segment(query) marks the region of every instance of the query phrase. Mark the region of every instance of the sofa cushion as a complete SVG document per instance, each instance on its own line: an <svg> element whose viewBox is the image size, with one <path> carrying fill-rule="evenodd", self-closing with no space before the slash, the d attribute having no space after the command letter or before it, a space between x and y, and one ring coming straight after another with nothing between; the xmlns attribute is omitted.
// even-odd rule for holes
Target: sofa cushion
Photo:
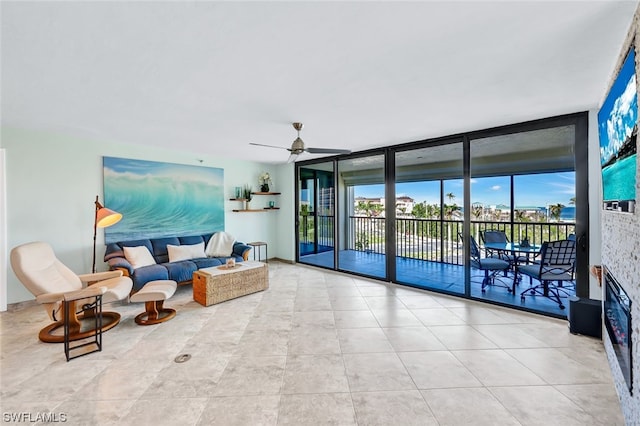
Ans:
<svg viewBox="0 0 640 426"><path fill-rule="evenodd" d="M176 246L168 244L167 247L169 262L174 262L183 260L187 260L197 258L201 258L206 256L204 252L204 242L200 242L199 244L188 245L184 245Z"/></svg>
<svg viewBox="0 0 640 426"><path fill-rule="evenodd" d="M142 267L156 264L156 262L146 246L137 246L133 247L124 247L123 250L126 258L132 266L134 270Z"/></svg>
<svg viewBox="0 0 640 426"><path fill-rule="evenodd" d="M193 245L201 243L205 244L204 243L209 240L205 240L200 236L182 236L177 238L179 239L181 245Z"/></svg>
<svg viewBox="0 0 640 426"><path fill-rule="evenodd" d="M158 264L154 264L149 266L141 267L135 270L131 277L134 283L133 287L133 291L137 291L144 286L147 282L157 280L165 280L169 279L168 271L166 267Z"/></svg>
<svg viewBox="0 0 640 426"><path fill-rule="evenodd" d="M181 245L177 237L168 237L166 238L159 238L151 239L151 243L153 247L153 254L156 259L157 263L164 263L169 261L168 253L167 249L167 245Z"/></svg>
<svg viewBox="0 0 640 426"><path fill-rule="evenodd" d="M161 264L168 270L168 279L173 280L179 282L192 281L193 273L198 269L197 265L193 262L189 260L184 260L184 261L165 263Z"/></svg>
<svg viewBox="0 0 640 426"><path fill-rule="evenodd" d="M190 260L197 265L198 269L219 266L223 264L223 259L204 257L206 258L197 258ZM225 263L227 261L225 260L224 260ZM236 261L238 261L237 258Z"/></svg>

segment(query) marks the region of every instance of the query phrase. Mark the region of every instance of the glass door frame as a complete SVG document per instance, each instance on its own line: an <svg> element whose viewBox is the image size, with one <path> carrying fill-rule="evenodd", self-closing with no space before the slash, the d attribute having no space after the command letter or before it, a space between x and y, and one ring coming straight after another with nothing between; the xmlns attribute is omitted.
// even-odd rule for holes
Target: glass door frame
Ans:
<svg viewBox="0 0 640 426"><path fill-rule="evenodd" d="M341 206L338 199L338 160L385 154L385 196L387 200L395 200L395 152L449 143L463 143L464 240L465 284L464 298L492 303L485 299L471 296L469 249L469 238L471 218L471 144L473 140L483 138L571 125L575 127L574 152L575 189L576 201L576 219L575 223L577 240L576 267L576 297L589 298L589 279L588 274L589 250L588 135L588 112L575 113L514 124L413 142L377 149L373 149L352 154L304 161L296 163L295 183L296 193L296 215L299 210L298 194L299 171L300 167L323 162L333 161L335 191L334 195L336 224L341 218ZM386 281L396 282L395 247L396 241L395 208L390 208L390 203L385 203L386 231ZM299 261L299 224L296 216L296 260ZM334 226L334 245L339 246L338 226ZM336 250L334 254L334 270L340 270ZM527 307L518 307L511 305L503 305L527 311ZM353 272L341 271L357 275L362 275Z"/></svg>

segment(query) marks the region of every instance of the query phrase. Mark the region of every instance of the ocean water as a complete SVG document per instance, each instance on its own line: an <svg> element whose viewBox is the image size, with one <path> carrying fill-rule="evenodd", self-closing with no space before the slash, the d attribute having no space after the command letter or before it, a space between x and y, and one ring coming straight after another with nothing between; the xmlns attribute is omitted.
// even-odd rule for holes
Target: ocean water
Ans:
<svg viewBox="0 0 640 426"><path fill-rule="evenodd" d="M602 170L603 188L603 201L635 200L636 196L635 186L636 180L636 162L637 154L633 154L608 166Z"/></svg>
<svg viewBox="0 0 640 426"><path fill-rule="evenodd" d="M224 189L217 178L208 180L202 178L202 170L198 175L191 176L187 173L182 173L178 176L109 172L104 179L105 206L123 214L123 220L105 230L105 243L143 238L152 238L164 236L176 236L204 234L224 230ZM219 169L211 169L213 174Z"/></svg>

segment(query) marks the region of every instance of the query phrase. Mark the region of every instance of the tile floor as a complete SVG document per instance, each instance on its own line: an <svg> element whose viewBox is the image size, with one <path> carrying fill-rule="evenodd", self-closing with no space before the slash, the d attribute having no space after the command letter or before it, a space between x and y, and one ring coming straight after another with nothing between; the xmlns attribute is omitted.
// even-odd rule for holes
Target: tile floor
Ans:
<svg viewBox="0 0 640 426"><path fill-rule="evenodd" d="M29 413L32 421L49 412L64 417L69 425L329 425L624 425L601 340L570 334L564 321L398 286L385 284L305 266L271 262L269 290L205 308L192 300L191 286L182 286L166 304L177 309L179 314L169 322L148 327L135 325L133 318L144 308L142 304L107 306L123 314L121 324L104 334L104 351L66 362L62 345L38 342L37 331L48 322L45 313L38 305L1 313L0 403L4 422L17 413ZM185 363L174 363L175 356L187 353L193 357Z"/></svg>

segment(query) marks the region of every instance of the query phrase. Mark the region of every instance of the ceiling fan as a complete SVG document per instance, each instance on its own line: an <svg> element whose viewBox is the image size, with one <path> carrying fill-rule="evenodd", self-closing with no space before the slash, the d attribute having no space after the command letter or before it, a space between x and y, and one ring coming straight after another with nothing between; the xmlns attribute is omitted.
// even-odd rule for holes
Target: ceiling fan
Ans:
<svg viewBox="0 0 640 426"><path fill-rule="evenodd" d="M303 140L301 139L299 134L303 127L303 123L295 122L291 124L298 133L297 138L292 142L291 148L255 143L250 143L251 145L285 149L291 152L291 154L287 162L290 163L294 161L298 156L304 152L307 152L313 154L348 154L352 152L350 150L327 148L320 148L306 147Z"/></svg>

